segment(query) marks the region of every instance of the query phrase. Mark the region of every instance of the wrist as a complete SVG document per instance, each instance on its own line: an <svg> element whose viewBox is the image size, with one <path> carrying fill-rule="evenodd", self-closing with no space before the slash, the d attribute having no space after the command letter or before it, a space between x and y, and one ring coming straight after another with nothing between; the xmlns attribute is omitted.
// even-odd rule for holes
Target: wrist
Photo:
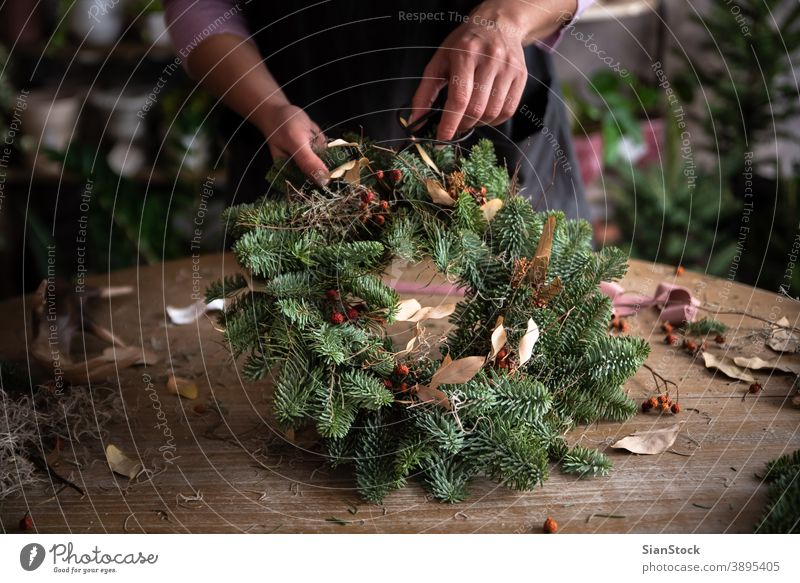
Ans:
<svg viewBox="0 0 800 583"><path fill-rule="evenodd" d="M535 4L520 0L486 0L477 6L471 15L471 21L477 25L483 23L488 26L493 26L502 33L526 45L546 37L559 29L571 20L577 10L578 0L547 0Z"/></svg>
<svg viewBox="0 0 800 583"><path fill-rule="evenodd" d="M266 137L270 136L281 124L285 120L285 115L280 114L282 110L291 105L287 98L282 93L271 96L260 104L251 116L250 120L261 132Z"/></svg>

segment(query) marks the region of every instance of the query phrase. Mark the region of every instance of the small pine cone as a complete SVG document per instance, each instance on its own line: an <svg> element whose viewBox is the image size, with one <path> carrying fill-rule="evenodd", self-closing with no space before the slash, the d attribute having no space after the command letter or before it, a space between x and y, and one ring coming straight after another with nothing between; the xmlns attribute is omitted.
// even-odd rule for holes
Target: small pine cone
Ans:
<svg viewBox="0 0 800 583"><path fill-rule="evenodd" d="M557 532L558 528L558 524L552 517L548 517L545 521L543 525L543 531L548 534L552 534Z"/></svg>
<svg viewBox="0 0 800 583"><path fill-rule="evenodd" d="M715 342L719 344L725 344L726 340L724 336L722 335L717 335L715 338Z"/></svg>
<svg viewBox="0 0 800 583"><path fill-rule="evenodd" d="M340 312L337 311L332 313L330 319L331 323L337 325L344 323L345 319L345 315Z"/></svg>
<svg viewBox="0 0 800 583"><path fill-rule="evenodd" d="M526 258L520 258L514 262L511 280L511 287L514 289L518 288L520 284L525 277L529 268L530 264L529 260Z"/></svg>
<svg viewBox="0 0 800 583"><path fill-rule="evenodd" d="M401 363L396 365L394 372L399 376L404 377L408 375L410 371L408 365Z"/></svg>
<svg viewBox="0 0 800 583"><path fill-rule="evenodd" d="M464 173L459 171L454 171L447 176L447 190L450 196L456 201L460 195L466 188L466 182Z"/></svg>
<svg viewBox="0 0 800 583"><path fill-rule="evenodd" d="M673 414L678 414L681 412L681 408L680 404L676 402L671 406L671 410Z"/></svg>

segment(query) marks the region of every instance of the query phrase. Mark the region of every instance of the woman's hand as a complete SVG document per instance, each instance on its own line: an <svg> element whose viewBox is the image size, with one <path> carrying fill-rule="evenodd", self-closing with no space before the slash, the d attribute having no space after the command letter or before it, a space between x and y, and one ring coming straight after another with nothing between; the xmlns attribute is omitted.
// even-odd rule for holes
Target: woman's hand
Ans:
<svg viewBox="0 0 800 583"><path fill-rule="evenodd" d="M326 141L321 129L309 117L301 108L286 103L286 104L270 108L259 125L267 140L268 146L273 159L292 159L302 172L319 184L326 184L329 180L329 173L327 168L320 158L313 151L312 146L323 147Z"/></svg>
<svg viewBox="0 0 800 583"><path fill-rule="evenodd" d="M512 117L518 106L527 80L527 74L523 46L550 34L562 25L568 8L574 10L577 0L547 0L538 4L532 4L515 0L489 0L479 5L460 26L447 37L424 70L423 78L412 100L412 122L428 111L443 87L448 87L448 95L437 133L438 140L450 140L458 133L477 125L497 125Z"/></svg>

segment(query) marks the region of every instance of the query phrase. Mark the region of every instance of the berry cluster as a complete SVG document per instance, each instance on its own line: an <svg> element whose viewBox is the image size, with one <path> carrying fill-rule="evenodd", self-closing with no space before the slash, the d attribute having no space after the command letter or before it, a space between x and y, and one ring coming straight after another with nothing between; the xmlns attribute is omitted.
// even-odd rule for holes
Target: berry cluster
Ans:
<svg viewBox="0 0 800 583"><path fill-rule="evenodd" d="M408 365L404 363L398 363L395 368L391 378L387 379L384 379L384 385L389 389L399 393L407 393L417 384L411 374L411 371Z"/></svg>
<svg viewBox="0 0 800 583"><path fill-rule="evenodd" d="M642 412L647 413L654 410L657 412L665 413L670 410L673 414L679 414L681 411L681 405L676 401L674 402L670 399L668 394L663 394L665 395L654 396L644 401L641 406Z"/></svg>
<svg viewBox="0 0 800 583"><path fill-rule="evenodd" d="M493 364L495 369L509 371L513 370L515 366L508 346L507 344L497 352Z"/></svg>
<svg viewBox="0 0 800 583"><path fill-rule="evenodd" d="M326 291L325 297L332 305L331 309L330 322L335 325L339 325L343 324L347 321L355 321L361 316L361 311L366 307L362 305L352 305L342 300L338 291L334 289L330 289Z"/></svg>
<svg viewBox="0 0 800 583"><path fill-rule="evenodd" d="M702 342L698 343L685 337L681 339L675 332L673 327L670 323L666 322L662 325L662 329L667 333L664 340L667 345L676 346L680 345L689 353L693 355L698 355L703 353L707 347L707 343L704 339ZM714 341L720 344L725 343L725 338L718 334Z"/></svg>
<svg viewBox="0 0 800 583"><path fill-rule="evenodd" d="M361 196L361 202L358 209L362 213L360 217L361 222L365 224L371 221L380 226L384 225L390 209L390 205L388 201L382 200L372 190L366 189Z"/></svg>

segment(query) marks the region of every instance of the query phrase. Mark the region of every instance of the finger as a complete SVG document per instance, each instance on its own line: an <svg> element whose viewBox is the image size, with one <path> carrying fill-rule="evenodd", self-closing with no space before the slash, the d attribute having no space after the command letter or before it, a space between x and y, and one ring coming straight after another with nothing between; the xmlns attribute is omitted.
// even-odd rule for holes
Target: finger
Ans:
<svg viewBox="0 0 800 583"><path fill-rule="evenodd" d="M428 112L442 88L447 85L446 72L443 65L443 59L438 51L432 59L423 72L423 77L411 101L412 112L408 123L411 124Z"/></svg>
<svg viewBox="0 0 800 583"><path fill-rule="evenodd" d="M497 125L504 122L513 117L516 112L521 100L527 80L527 74L522 74L515 77L503 103L503 106L500 114L492 123L492 125Z"/></svg>
<svg viewBox="0 0 800 583"><path fill-rule="evenodd" d="M328 141L326 136L319 126L312 122L311 128L312 138L311 142L313 148L325 148Z"/></svg>
<svg viewBox="0 0 800 583"><path fill-rule="evenodd" d="M462 132L476 125L482 118L490 100L496 74L494 67L479 67L475 75L475 79L469 105L466 108L464 116L459 124L458 131Z"/></svg>
<svg viewBox="0 0 800 583"><path fill-rule="evenodd" d="M474 71L474 60L470 57L458 57L457 66L451 74L448 86L448 96L437 132L437 139L444 141L451 140L456 133L465 111L470 102L473 87Z"/></svg>
<svg viewBox="0 0 800 583"><path fill-rule="evenodd" d="M320 158L316 155L312 149L310 141L301 143L292 154L292 159L304 174L313 179L317 184L324 185L328 183L330 179L329 172L327 168Z"/></svg>
<svg viewBox="0 0 800 583"><path fill-rule="evenodd" d="M500 119L510 95L510 91L514 79L513 75L503 74L495 77L489 102L486 107L482 117L480 123L484 125L494 126L505 121Z"/></svg>

